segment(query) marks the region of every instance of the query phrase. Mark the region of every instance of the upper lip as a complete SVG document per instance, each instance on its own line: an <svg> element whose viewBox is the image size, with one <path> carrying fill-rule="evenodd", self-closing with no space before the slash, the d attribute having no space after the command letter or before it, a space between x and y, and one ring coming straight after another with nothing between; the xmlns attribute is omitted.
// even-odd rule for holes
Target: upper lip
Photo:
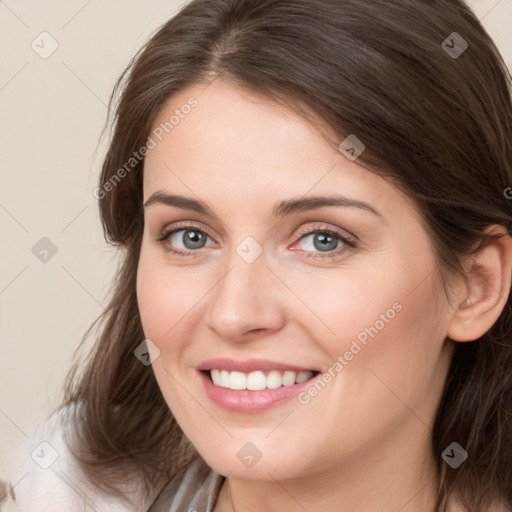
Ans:
<svg viewBox="0 0 512 512"><path fill-rule="evenodd" d="M318 370L288 363L283 363L276 361L261 359L251 359L243 361L226 358L216 358L204 361L196 367L201 371L215 369L231 371L239 371L243 373L249 373L258 370L268 371L275 370L290 370L298 372L305 371L320 371Z"/></svg>

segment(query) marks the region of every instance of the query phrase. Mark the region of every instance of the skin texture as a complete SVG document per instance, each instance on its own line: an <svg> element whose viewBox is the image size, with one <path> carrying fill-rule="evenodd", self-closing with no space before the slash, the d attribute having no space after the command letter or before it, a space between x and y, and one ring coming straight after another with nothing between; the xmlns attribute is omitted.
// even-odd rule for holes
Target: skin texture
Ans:
<svg viewBox="0 0 512 512"><path fill-rule="evenodd" d="M449 304L434 268L434 254L413 202L382 178L347 159L297 115L217 79L209 85L195 85L170 98L153 126L163 123L193 95L198 104L146 155L143 186L144 203L156 190L206 201L218 218L158 203L146 208L144 233L137 279L137 296L145 335L161 350L152 367L164 398L187 436L213 470L228 476L214 511L232 511L230 491L236 511L248 512L345 510L391 512L434 511L435 459L429 448L431 428L449 367L454 343L446 340L447 335L460 342L479 338L498 317L510 287L511 238L492 244L467 265L476 275L467 285L456 284ZM203 389L195 366L213 357L270 359L327 371L364 329L371 326L397 302L402 308L306 406L293 399L258 414L228 412L209 400ZM330 206L277 219L272 216L273 203L293 197L331 194L335 191L370 204L382 214L382 218L359 208ZM206 231L209 236L204 246L186 257L167 252L165 246L183 250L182 230L163 243L156 240L163 230L184 229L180 221ZM356 249L339 242L344 250L329 260L338 248L323 252L314 246L314 235L300 235L328 228L359 239ZM260 244L263 254L249 264L235 250L248 235ZM249 469L238 459L237 452L249 441L263 454L260 460Z"/></svg>

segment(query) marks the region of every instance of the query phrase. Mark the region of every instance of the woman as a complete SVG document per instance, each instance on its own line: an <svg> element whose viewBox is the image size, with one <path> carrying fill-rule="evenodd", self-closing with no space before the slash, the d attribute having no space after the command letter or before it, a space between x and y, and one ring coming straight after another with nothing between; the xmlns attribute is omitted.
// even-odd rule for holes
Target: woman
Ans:
<svg viewBox="0 0 512 512"><path fill-rule="evenodd" d="M194 0L166 23L137 55L116 85L114 130L96 194L107 241L123 248L123 258L95 348L79 375L79 360L68 376L62 414L69 412L66 444L89 483L131 510L285 511L353 510L378 511L506 511L512 506L512 399L511 265L512 109L509 74L493 42L463 1ZM129 495L131 484L143 497Z"/></svg>

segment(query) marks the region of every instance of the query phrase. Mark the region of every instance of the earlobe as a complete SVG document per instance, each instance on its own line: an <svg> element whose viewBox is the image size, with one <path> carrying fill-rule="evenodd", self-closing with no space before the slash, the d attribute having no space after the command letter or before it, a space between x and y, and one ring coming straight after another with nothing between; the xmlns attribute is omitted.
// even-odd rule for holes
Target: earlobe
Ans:
<svg viewBox="0 0 512 512"><path fill-rule="evenodd" d="M459 306L453 313L448 329L447 336L454 341L463 342L476 340L485 334L498 319L505 306L510 291L512 266L512 239L507 233L503 226L493 225L486 229L486 233L501 234L500 238L492 239L484 244L475 254L471 255L467 269L467 279L465 288L458 297Z"/></svg>

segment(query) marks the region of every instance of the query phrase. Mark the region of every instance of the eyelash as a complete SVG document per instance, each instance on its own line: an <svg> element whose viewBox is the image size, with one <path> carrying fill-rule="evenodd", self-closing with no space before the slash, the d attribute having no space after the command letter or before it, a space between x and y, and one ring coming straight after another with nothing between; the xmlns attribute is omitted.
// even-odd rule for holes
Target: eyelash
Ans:
<svg viewBox="0 0 512 512"><path fill-rule="evenodd" d="M333 229L321 227L317 227L303 232L299 232L297 240L298 241L307 236L313 234L325 234L333 236L341 241L346 247L339 248L325 253L304 251L306 258L310 258L333 259L337 257L342 253L348 250L358 248L355 240ZM158 235L157 241L163 245L168 239L173 234L180 231L193 231L198 232L210 238L212 238L207 232L200 228L189 224L176 226L171 229L165 230ZM182 256L191 256L202 249L190 250L184 250L171 248L168 245L163 248L169 252Z"/></svg>

